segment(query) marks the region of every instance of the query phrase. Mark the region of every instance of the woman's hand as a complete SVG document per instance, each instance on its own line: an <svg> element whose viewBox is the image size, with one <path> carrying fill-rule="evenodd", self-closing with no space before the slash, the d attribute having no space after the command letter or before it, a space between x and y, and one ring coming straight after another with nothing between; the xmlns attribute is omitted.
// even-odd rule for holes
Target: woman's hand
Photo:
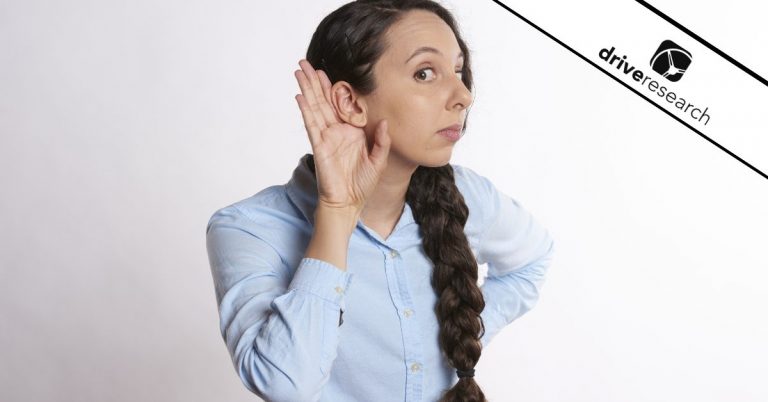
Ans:
<svg viewBox="0 0 768 402"><path fill-rule="evenodd" d="M319 206L351 209L359 214L363 209L365 201L374 189L386 165L390 147L390 138L388 134L386 121L382 120L376 127L374 144L369 154L364 130L342 121L339 117L331 100L331 82L322 70L315 70L307 60L303 59L298 62L302 70L296 70L295 75L299 83L302 94L298 94L294 97L298 102L313 151L315 168L318 184Z"/></svg>

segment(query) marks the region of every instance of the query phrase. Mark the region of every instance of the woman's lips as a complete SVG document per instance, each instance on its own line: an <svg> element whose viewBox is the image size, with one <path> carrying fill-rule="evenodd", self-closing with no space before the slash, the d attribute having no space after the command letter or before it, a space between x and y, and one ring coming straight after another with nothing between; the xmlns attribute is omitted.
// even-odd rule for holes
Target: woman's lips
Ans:
<svg viewBox="0 0 768 402"><path fill-rule="evenodd" d="M457 123L439 130L437 133L447 138L452 141L457 141L461 136L462 125Z"/></svg>
<svg viewBox="0 0 768 402"><path fill-rule="evenodd" d="M442 128L440 131L446 130L450 130L459 131L462 129L462 125L457 123L447 127Z"/></svg>
<svg viewBox="0 0 768 402"><path fill-rule="evenodd" d="M441 130L437 133L452 141L458 141L460 137L460 131L458 130L451 129L447 129L445 130Z"/></svg>

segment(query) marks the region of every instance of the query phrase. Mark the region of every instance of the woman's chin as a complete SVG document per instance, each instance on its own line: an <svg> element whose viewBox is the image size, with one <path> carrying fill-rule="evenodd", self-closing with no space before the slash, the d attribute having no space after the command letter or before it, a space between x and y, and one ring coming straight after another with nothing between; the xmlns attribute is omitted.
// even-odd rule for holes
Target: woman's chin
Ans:
<svg viewBox="0 0 768 402"><path fill-rule="evenodd" d="M429 154L421 161L420 165L427 167L440 167L450 163L452 155L453 147L449 147L442 149L435 149L431 150Z"/></svg>

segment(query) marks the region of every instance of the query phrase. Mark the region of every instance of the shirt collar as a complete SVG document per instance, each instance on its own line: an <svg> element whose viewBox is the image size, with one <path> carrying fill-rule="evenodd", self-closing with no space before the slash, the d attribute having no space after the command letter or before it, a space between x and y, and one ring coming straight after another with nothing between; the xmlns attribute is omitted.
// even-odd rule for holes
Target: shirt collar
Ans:
<svg viewBox="0 0 768 402"><path fill-rule="evenodd" d="M292 176L285 186L288 198L295 204L307 221L314 225L314 214L318 201L318 195L316 178L309 166L309 160L312 154L308 153L300 158L298 165L294 170ZM397 224L396 228L415 222L410 207L406 201L400 221Z"/></svg>

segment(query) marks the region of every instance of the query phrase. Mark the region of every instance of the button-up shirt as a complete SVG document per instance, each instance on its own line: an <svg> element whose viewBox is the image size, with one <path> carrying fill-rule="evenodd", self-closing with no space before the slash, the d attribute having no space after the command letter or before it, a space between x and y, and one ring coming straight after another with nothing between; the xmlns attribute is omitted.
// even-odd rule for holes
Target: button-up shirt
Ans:
<svg viewBox="0 0 768 402"><path fill-rule="evenodd" d="M436 401L442 392L459 381L454 368L447 363L438 344L439 326L434 310L437 296L430 283L434 266L422 248L422 238L408 202L391 234L385 239L359 220L350 238L346 271L322 260L303 257L313 232L314 212L317 202L317 182L307 163L310 154L303 155L287 184L270 186L249 197L217 210L208 222L206 241L220 319L220 330L235 369L246 388L266 400L291 402ZM536 304L554 250L552 237L516 200L499 191L487 178L466 167L452 164L456 184L470 211L464 230L478 264L487 264L487 275L479 280L486 305L481 315L485 329L481 342L484 347L504 327L531 309Z"/></svg>

